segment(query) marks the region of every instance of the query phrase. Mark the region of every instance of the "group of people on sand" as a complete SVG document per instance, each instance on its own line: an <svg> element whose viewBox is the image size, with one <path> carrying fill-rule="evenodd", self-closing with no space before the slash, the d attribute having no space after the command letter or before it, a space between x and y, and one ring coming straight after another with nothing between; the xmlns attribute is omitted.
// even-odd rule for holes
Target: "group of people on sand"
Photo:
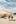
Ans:
<svg viewBox="0 0 16 24"><path fill-rule="evenodd" d="M8 16L9 21L10 21L10 17L11 17L11 20L13 20L13 16L10 16ZM6 17L6 14L3 14L5 15L0 18L3 18ZM5 19L6 19L7 18L5 18ZM15 20L14 19L14 21L15 21Z"/></svg>
<svg viewBox="0 0 16 24"><path fill-rule="evenodd" d="M13 15L11 18L12 19L13 19ZM10 16L8 17L10 20Z"/></svg>
<svg viewBox="0 0 16 24"><path fill-rule="evenodd" d="M0 12L0 17L2 18L7 17L9 18L10 21L10 16L13 21L13 19L12 12L2 12L4 11ZM5 19L6 19L7 18L5 18Z"/></svg>
<svg viewBox="0 0 16 24"><path fill-rule="evenodd" d="M10 21L14 21L16 20L13 20L13 16L12 15L11 20L10 19L10 15L8 18L9 18L9 22Z"/></svg>

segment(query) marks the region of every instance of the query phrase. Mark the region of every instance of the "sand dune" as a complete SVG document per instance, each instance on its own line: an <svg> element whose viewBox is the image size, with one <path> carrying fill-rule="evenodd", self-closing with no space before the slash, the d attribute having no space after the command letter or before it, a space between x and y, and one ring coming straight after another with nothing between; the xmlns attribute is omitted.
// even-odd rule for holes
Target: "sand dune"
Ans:
<svg viewBox="0 0 16 24"><path fill-rule="evenodd" d="M9 21L8 16L7 19L1 18L0 19L0 24L16 24L16 17L14 14L13 18L14 17L13 19L15 19L15 21ZM1 10L0 15L2 15L6 14L10 15L10 13L2 11Z"/></svg>
<svg viewBox="0 0 16 24"><path fill-rule="evenodd" d="M8 12L7 12L1 11L0 14L0 16L4 16L5 13L7 17L8 16L12 15L12 13Z"/></svg>

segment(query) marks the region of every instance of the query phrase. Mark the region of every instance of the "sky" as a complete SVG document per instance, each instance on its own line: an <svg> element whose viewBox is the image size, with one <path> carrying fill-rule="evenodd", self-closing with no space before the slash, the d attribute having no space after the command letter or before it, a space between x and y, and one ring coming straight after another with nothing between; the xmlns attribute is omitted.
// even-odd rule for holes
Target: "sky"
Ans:
<svg viewBox="0 0 16 24"><path fill-rule="evenodd" d="M0 0L0 10L4 10L4 11L6 10L10 10L11 9L12 11L12 7L15 11L16 9L16 0Z"/></svg>

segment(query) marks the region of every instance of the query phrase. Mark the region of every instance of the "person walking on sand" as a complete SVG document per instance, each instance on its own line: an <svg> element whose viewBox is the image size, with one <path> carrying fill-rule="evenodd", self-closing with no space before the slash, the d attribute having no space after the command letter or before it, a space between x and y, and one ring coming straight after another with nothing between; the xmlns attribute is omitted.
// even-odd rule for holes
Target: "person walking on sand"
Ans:
<svg viewBox="0 0 16 24"><path fill-rule="evenodd" d="M10 16L8 17L9 19L10 22Z"/></svg>
<svg viewBox="0 0 16 24"><path fill-rule="evenodd" d="M11 20L13 20L13 16L12 15Z"/></svg>

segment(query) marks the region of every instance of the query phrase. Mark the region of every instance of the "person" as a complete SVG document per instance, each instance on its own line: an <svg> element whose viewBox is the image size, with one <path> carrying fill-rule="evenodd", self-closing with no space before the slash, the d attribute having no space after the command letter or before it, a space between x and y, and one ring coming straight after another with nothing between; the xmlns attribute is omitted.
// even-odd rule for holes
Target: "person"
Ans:
<svg viewBox="0 0 16 24"><path fill-rule="evenodd" d="M12 15L11 20L13 20L13 16Z"/></svg>
<svg viewBox="0 0 16 24"><path fill-rule="evenodd" d="M13 18L13 17L14 16L10 17Z"/></svg>
<svg viewBox="0 0 16 24"><path fill-rule="evenodd" d="M10 17L11 16L7 17L10 18Z"/></svg>
<svg viewBox="0 0 16 24"><path fill-rule="evenodd" d="M16 21L14 20L16 19L13 20L13 16L11 17L12 21Z"/></svg>
<svg viewBox="0 0 16 24"><path fill-rule="evenodd" d="M10 22L10 15L8 18Z"/></svg>

